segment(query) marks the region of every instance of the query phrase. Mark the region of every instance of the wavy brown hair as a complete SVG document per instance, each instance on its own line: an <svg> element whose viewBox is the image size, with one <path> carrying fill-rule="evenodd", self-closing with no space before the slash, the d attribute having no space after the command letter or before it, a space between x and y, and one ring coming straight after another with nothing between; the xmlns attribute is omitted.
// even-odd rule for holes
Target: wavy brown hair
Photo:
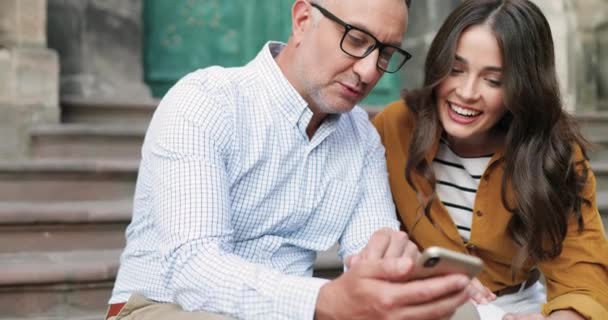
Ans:
<svg viewBox="0 0 608 320"><path fill-rule="evenodd" d="M516 265L522 265L527 257L535 262L553 258L561 253L563 241L567 232L568 220L574 217L581 232L584 227L581 211L582 204L589 202L582 198L582 190L588 178L589 170L584 161L574 162L574 146L580 146L586 159L587 142L581 134L573 118L564 111L555 69L554 48L549 24L539 8L528 0L467 0L451 13L438 32L431 45L425 64L425 76L423 88L403 94L406 104L415 116L415 126L406 167L406 180L417 193L425 215L431 220L430 208L435 196L435 176L426 156L442 131L436 104L435 87L450 74L453 64L458 40L463 31L474 25L486 25L491 28L500 46L503 59L503 79L504 101L508 111L494 129L504 133L504 176L502 182L502 203L513 215L507 227L511 237L522 248L520 257L515 257ZM422 189L414 183L413 174L419 175L431 186L432 194L423 194ZM510 188L514 199L508 199L507 192Z"/></svg>

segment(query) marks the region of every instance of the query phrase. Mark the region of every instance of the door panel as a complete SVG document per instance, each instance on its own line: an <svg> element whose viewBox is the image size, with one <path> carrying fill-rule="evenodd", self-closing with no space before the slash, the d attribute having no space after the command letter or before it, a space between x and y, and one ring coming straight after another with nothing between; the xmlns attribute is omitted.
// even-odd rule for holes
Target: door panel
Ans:
<svg viewBox="0 0 608 320"><path fill-rule="evenodd" d="M179 0L174 1L162 0L144 0L145 49L144 56L145 79L155 96L160 97L179 79L189 72L212 65L233 66L243 65L253 58L268 40L287 41L291 26L290 12L293 0ZM371 105L383 105L398 98L400 83L399 74L387 74L381 80L372 94L364 102Z"/></svg>

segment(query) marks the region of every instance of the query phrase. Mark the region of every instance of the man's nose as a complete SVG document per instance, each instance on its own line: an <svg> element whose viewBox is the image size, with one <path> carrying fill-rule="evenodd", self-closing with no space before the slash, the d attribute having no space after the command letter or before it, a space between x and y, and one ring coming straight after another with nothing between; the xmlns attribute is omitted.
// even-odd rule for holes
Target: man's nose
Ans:
<svg viewBox="0 0 608 320"><path fill-rule="evenodd" d="M379 56L379 49L374 49L370 54L363 58L358 59L354 64L353 70L359 77L361 82L368 84L371 83L375 83L378 79L384 73L377 67L377 63Z"/></svg>

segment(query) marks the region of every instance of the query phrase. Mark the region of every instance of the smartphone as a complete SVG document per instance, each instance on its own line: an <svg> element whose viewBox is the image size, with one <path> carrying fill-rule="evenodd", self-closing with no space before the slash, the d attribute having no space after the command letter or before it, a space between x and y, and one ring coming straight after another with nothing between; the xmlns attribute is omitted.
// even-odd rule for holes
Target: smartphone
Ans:
<svg viewBox="0 0 608 320"><path fill-rule="evenodd" d="M483 268L483 262L480 258L439 247L428 247L421 255L415 265L411 279L419 279L449 274L457 273L464 274L471 278L475 277Z"/></svg>

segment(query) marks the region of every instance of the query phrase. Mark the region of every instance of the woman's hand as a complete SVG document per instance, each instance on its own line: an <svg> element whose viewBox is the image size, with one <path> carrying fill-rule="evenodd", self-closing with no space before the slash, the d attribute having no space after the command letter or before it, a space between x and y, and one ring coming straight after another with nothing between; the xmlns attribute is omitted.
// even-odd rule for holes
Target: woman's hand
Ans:
<svg viewBox="0 0 608 320"><path fill-rule="evenodd" d="M535 314L517 314L519 315L511 314L506 314L503 318L502 320L543 320L547 319L542 314L538 313L533 313Z"/></svg>
<svg viewBox="0 0 608 320"><path fill-rule="evenodd" d="M514 314L508 314L503 317L503 320L546 320L544 319L551 320L582 320L586 319L578 313L574 311L570 310L559 310L551 313L549 317L544 317L541 313L516 315Z"/></svg>
<svg viewBox="0 0 608 320"><path fill-rule="evenodd" d="M496 299L496 295L486 287L476 278L474 278L469 285L468 291L472 301L475 304L486 304L495 300Z"/></svg>

